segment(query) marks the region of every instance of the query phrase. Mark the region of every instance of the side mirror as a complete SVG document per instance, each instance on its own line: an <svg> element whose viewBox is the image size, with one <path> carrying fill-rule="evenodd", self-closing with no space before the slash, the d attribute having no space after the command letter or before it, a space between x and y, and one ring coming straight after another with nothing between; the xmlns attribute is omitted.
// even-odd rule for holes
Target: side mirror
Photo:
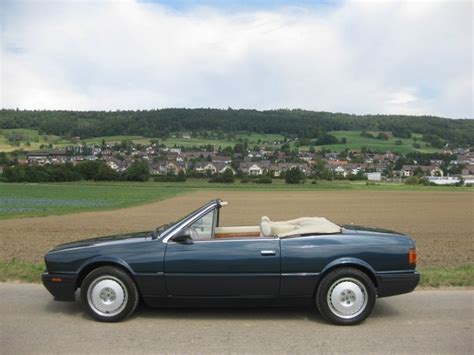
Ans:
<svg viewBox="0 0 474 355"><path fill-rule="evenodd" d="M180 231L171 239L175 242L182 244L193 244L193 241L191 235L191 230L189 229L185 229Z"/></svg>

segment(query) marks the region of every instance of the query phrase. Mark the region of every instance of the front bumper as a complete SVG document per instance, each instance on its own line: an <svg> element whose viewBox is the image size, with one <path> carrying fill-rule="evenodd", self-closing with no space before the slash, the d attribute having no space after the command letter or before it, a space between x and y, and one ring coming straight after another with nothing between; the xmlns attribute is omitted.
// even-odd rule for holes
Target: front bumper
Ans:
<svg viewBox="0 0 474 355"><path fill-rule="evenodd" d="M43 284L46 288L53 296L55 300L60 301L75 301L75 296L77 275L63 274L52 274L45 271L42 275L42 280Z"/></svg>
<svg viewBox="0 0 474 355"><path fill-rule="evenodd" d="M377 274L378 282L378 297L386 297L412 292L415 288L419 284L420 276L418 272L414 271L415 272Z"/></svg>

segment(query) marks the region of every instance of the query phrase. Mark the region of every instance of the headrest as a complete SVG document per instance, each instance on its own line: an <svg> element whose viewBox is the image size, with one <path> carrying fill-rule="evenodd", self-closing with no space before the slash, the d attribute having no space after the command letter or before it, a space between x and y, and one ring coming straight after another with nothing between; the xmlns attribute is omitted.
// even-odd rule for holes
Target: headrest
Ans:
<svg viewBox="0 0 474 355"><path fill-rule="evenodd" d="M270 220L267 216L263 216L261 219L260 228L261 235L266 237L271 236L272 232L271 223L270 225Z"/></svg>

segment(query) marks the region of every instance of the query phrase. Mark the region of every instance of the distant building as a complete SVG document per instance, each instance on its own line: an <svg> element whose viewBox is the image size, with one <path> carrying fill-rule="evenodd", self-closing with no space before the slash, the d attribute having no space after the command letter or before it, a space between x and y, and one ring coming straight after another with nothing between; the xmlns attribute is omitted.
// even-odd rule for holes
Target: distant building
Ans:
<svg viewBox="0 0 474 355"><path fill-rule="evenodd" d="M370 181L381 181L381 172L370 172L372 173L367 173L367 179Z"/></svg>
<svg viewBox="0 0 474 355"><path fill-rule="evenodd" d="M437 185L452 185L456 184L460 182L460 178L456 177L452 177L434 176L429 176L427 178L429 182Z"/></svg>
<svg viewBox="0 0 474 355"><path fill-rule="evenodd" d="M401 171L401 175L404 177L408 177L413 176L416 170L421 170L421 171L424 175L435 176L444 176L444 174L442 170L437 166L433 165L428 166L416 165L403 165Z"/></svg>
<svg viewBox="0 0 474 355"><path fill-rule="evenodd" d="M43 151L31 152L27 153L27 160L28 164L36 165L55 164L64 163L68 161L68 156L65 150L51 150L47 151Z"/></svg>
<svg viewBox="0 0 474 355"><path fill-rule="evenodd" d="M263 174L263 170L260 166L256 164L252 164L248 169L248 174L254 176L258 176Z"/></svg>
<svg viewBox="0 0 474 355"><path fill-rule="evenodd" d="M204 163L199 163L195 165L194 169L198 172L203 173L207 173L216 174L218 170L216 166L212 163L208 162L202 162Z"/></svg>

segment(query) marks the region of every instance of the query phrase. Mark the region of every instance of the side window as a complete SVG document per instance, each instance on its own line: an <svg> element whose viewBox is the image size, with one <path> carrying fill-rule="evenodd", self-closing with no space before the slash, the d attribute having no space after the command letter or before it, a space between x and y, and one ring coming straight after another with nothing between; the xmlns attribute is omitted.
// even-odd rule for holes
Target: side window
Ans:
<svg viewBox="0 0 474 355"><path fill-rule="evenodd" d="M193 223L190 227L192 239L195 240L211 239L213 237L213 233L216 221L215 215L217 211L213 210L202 217Z"/></svg>

